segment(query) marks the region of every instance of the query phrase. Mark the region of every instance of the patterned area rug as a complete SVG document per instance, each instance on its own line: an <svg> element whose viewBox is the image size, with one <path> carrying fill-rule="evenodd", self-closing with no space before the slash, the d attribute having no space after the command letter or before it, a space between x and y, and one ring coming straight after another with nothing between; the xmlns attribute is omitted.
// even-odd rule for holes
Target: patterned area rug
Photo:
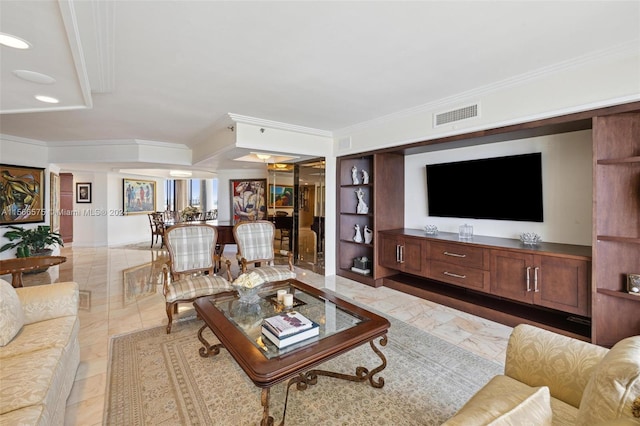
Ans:
<svg viewBox="0 0 640 426"><path fill-rule="evenodd" d="M226 350L212 358L203 358L197 353L201 345L197 338L197 331L202 323L197 318L175 323L173 332L167 336L164 326L111 338L110 357L104 425L258 425L261 419L260 390L247 377ZM502 367L397 320L391 319L388 345L380 348L387 359L387 366L378 377L384 377L385 386L378 390L366 383L356 383L320 376L317 383L302 392L291 387L287 408L286 425L320 424L325 425L439 425L454 414L473 394L493 376L502 372ZM355 374L355 366L376 367L381 362L367 344L320 365L319 369ZM286 386L282 383L272 387L270 410L278 425L282 416ZM210 342L218 342L209 331Z"/></svg>

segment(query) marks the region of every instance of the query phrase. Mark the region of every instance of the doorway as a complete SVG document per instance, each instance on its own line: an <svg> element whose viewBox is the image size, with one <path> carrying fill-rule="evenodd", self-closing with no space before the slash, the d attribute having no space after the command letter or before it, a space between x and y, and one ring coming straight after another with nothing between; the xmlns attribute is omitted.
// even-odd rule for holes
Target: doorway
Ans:
<svg viewBox="0 0 640 426"><path fill-rule="evenodd" d="M294 254L296 266L324 275L325 260L324 255L324 241L325 229L324 225L325 215L325 199L326 195L325 186L325 158L319 158L294 164L294 186L297 197L295 207L294 226L296 230L294 242L295 246Z"/></svg>

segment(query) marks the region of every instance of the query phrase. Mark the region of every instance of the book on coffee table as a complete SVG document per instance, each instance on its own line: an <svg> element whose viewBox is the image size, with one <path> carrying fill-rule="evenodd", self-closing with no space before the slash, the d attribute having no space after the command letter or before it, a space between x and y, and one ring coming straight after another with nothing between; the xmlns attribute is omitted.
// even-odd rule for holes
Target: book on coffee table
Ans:
<svg viewBox="0 0 640 426"><path fill-rule="evenodd" d="M311 328L314 323L303 315L296 311L289 311L291 312L286 312L267 318L263 320L263 327L268 329L275 337L282 339L287 336L292 335Z"/></svg>
<svg viewBox="0 0 640 426"><path fill-rule="evenodd" d="M312 322L311 327L301 331L285 336L279 338L273 334L270 328L263 324L262 329L262 334L278 348L283 348L296 343L315 337L319 335L319 324Z"/></svg>

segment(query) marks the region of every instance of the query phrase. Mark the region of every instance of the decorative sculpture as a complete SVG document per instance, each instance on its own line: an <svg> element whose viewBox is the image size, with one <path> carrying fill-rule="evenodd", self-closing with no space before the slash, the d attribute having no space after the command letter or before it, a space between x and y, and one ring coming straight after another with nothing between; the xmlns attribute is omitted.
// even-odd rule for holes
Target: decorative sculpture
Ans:
<svg viewBox="0 0 640 426"><path fill-rule="evenodd" d="M365 224L364 231L364 241L366 244L370 244L372 242L373 236L373 231L366 225Z"/></svg>
<svg viewBox="0 0 640 426"><path fill-rule="evenodd" d="M358 243L359 243L363 242L363 238L361 232L360 226L357 223L354 227L355 231L355 236L354 234L353 240Z"/></svg>
<svg viewBox="0 0 640 426"><path fill-rule="evenodd" d="M351 170L352 177L352 181L354 185L358 185L359 184L359 180L357 174L357 167L354 165Z"/></svg>
<svg viewBox="0 0 640 426"><path fill-rule="evenodd" d="M368 207L364 201L363 199L364 195L364 191L360 188L358 188L355 192L358 198L357 211L355 211L359 214L367 214L368 212Z"/></svg>
<svg viewBox="0 0 640 426"><path fill-rule="evenodd" d="M362 176L363 184L368 184L369 182L369 175L367 171L366 170L362 170Z"/></svg>

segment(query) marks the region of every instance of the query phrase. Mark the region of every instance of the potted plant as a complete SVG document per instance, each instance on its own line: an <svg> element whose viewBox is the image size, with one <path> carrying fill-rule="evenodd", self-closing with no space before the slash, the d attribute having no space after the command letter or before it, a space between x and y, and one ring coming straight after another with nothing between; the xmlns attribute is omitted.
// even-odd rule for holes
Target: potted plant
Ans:
<svg viewBox="0 0 640 426"><path fill-rule="evenodd" d="M11 230L5 232L3 236L11 241L0 247L0 252L15 248L17 249L16 257L42 256L51 255L53 247L57 245L63 246L63 242L59 233L51 232L50 226L41 225L30 229L12 225L7 225Z"/></svg>

